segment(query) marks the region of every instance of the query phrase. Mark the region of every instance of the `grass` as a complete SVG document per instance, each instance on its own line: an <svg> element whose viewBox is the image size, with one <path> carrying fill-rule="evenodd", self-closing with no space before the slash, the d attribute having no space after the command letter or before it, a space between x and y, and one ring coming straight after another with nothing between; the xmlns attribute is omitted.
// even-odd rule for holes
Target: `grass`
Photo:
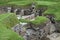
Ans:
<svg viewBox="0 0 60 40"><path fill-rule="evenodd" d="M19 21L23 23L23 22L28 23L31 21L24 19L19 19Z"/></svg>
<svg viewBox="0 0 60 40"><path fill-rule="evenodd" d="M11 13L7 13L5 14L1 14L0 17L0 23L4 24L7 28L11 28L12 27L18 23L19 23L19 22L15 14Z"/></svg>
<svg viewBox="0 0 60 40"><path fill-rule="evenodd" d="M59 17L60 13L60 6L59 1L57 4L49 7L44 13L45 14L51 14L55 15L55 20L58 21L60 20L60 15Z"/></svg>
<svg viewBox="0 0 60 40"><path fill-rule="evenodd" d="M0 4L4 4L9 2L20 1L29 1L27 2L36 1L42 1L54 2L60 2L60 0L1 0L0 3ZM44 3L45 3L46 2L44 2Z"/></svg>
<svg viewBox="0 0 60 40"><path fill-rule="evenodd" d="M42 5L42 6L47 6L49 8L44 13L44 14L53 14L57 16L55 18L58 20L60 20L60 18L59 19L56 18L60 16L58 14L60 13L60 0L6 0L5 2L4 0L0 1L1 4L3 4L3 5L5 4L6 5L7 4L8 5L24 6L24 7L32 3L32 2L35 2L36 3L36 6L39 6L40 7ZM7 3L5 4L5 3ZM4 3L4 4L3 3Z"/></svg>
<svg viewBox="0 0 60 40"><path fill-rule="evenodd" d="M5 14L1 14L0 17L0 40L24 40L23 37L20 36L16 33L11 30L11 26L12 27L18 23L18 21L15 15L16 14L7 13ZM7 27L8 27L8 28L7 29ZM9 30L9 28L10 28L10 29Z"/></svg>
<svg viewBox="0 0 60 40"><path fill-rule="evenodd" d="M25 6L31 4L31 2L27 1L15 1L13 2L9 2L6 4L14 5L21 6Z"/></svg>
<svg viewBox="0 0 60 40"><path fill-rule="evenodd" d="M55 2L60 2L60 0L35 0L38 1L44 1Z"/></svg>
<svg viewBox="0 0 60 40"><path fill-rule="evenodd" d="M36 1L37 5L44 5L49 6L57 4L56 2L52 2L46 1Z"/></svg>
<svg viewBox="0 0 60 40"><path fill-rule="evenodd" d="M30 22L35 25L39 25L43 24L49 20L45 17L43 16L39 16L41 17L35 17L37 18L33 21Z"/></svg>
<svg viewBox="0 0 60 40"><path fill-rule="evenodd" d="M1 15L0 16L0 40L22 40L24 39L16 34L16 33L9 29L6 28L9 27L7 28L13 27L17 22L18 24L18 20L16 18L15 13L14 15L10 14L3 14ZM54 14L55 15L55 19L56 21L60 21L60 0L35 0L34 3L35 1L36 5L40 7L39 5L46 6L48 6L48 9L43 13L46 14ZM7 5L5 4L10 5L23 6L25 6L31 4L33 2L30 0L0 0L0 5ZM45 17L41 16L39 17L38 17L33 21L30 22L36 25L39 25L44 23L49 20ZM22 22L28 22L30 21L26 20L20 19L19 21Z"/></svg>
<svg viewBox="0 0 60 40"><path fill-rule="evenodd" d="M0 40L25 40L23 38L11 30L6 28L3 24L0 23Z"/></svg>

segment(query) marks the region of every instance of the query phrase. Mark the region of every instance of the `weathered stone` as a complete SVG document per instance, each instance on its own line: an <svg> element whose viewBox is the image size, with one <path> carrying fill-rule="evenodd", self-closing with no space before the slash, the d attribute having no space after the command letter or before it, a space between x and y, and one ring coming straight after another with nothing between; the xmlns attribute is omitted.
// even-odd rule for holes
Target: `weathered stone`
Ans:
<svg viewBox="0 0 60 40"><path fill-rule="evenodd" d="M47 10L47 7L42 7L38 10L39 12L38 11L40 17L41 16L42 16L44 11Z"/></svg>
<svg viewBox="0 0 60 40"><path fill-rule="evenodd" d="M56 22L55 25L56 29L57 30L55 31L60 33L60 22Z"/></svg>
<svg viewBox="0 0 60 40"><path fill-rule="evenodd" d="M24 14L24 9L22 9L20 15L23 16Z"/></svg>
<svg viewBox="0 0 60 40"><path fill-rule="evenodd" d="M14 13L16 13L18 9L16 9L15 8Z"/></svg>
<svg viewBox="0 0 60 40"><path fill-rule="evenodd" d="M9 14L11 11L11 7L8 7L7 9Z"/></svg>
<svg viewBox="0 0 60 40"><path fill-rule="evenodd" d="M46 33L50 34L54 32L55 31L55 27L54 24L53 24L50 22L48 22L44 28L46 32Z"/></svg>
<svg viewBox="0 0 60 40"><path fill-rule="evenodd" d="M20 15L23 13L20 14L21 10L19 7L17 10L16 8L17 12L16 10L16 15Z"/></svg>
<svg viewBox="0 0 60 40"><path fill-rule="evenodd" d="M50 40L50 39L46 37L42 37L44 38L41 38L41 40Z"/></svg>
<svg viewBox="0 0 60 40"><path fill-rule="evenodd" d="M30 9L25 9L24 11L24 15L31 15L31 13Z"/></svg>
<svg viewBox="0 0 60 40"><path fill-rule="evenodd" d="M55 24L55 18L54 20L55 16L52 14L47 14L46 17L49 18L50 22L51 20L51 23Z"/></svg>

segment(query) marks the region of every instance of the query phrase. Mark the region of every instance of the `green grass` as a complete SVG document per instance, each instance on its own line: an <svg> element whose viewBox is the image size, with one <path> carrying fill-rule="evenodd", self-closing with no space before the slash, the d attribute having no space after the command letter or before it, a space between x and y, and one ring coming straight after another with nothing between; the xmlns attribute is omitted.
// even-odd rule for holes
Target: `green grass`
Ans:
<svg viewBox="0 0 60 40"><path fill-rule="evenodd" d="M28 23L31 21L24 19L19 19L19 21L23 23L23 22Z"/></svg>
<svg viewBox="0 0 60 40"><path fill-rule="evenodd" d="M4 24L7 28L11 28L12 27L18 23L19 23L19 22L15 14L11 13L7 13L5 14L1 14L0 17L0 23Z"/></svg>
<svg viewBox="0 0 60 40"><path fill-rule="evenodd" d="M56 18L60 16L58 15L60 12L60 0L5 0L7 1L2 0L1 2L0 0L0 4L5 5L3 4L8 5L12 5L21 6L25 6L23 7L27 6L33 2L35 2L37 4L35 5L40 7L42 6L40 5L45 6L49 8L43 13L46 14L52 14L56 15L55 19L60 20L60 18L58 19Z"/></svg>
<svg viewBox="0 0 60 40"><path fill-rule="evenodd" d="M46 1L36 1L37 5L42 5L51 6L57 4L56 2L52 2Z"/></svg>
<svg viewBox="0 0 60 40"><path fill-rule="evenodd" d="M48 21L48 18L47 18L43 16L39 16L34 19L36 20L30 21L25 19L21 19L18 21L23 22L30 23L30 22L35 25L39 25L43 24Z"/></svg>
<svg viewBox="0 0 60 40"><path fill-rule="evenodd" d="M56 2L60 2L60 0L35 0L38 1L45 1Z"/></svg>
<svg viewBox="0 0 60 40"><path fill-rule="evenodd" d="M14 5L21 6L25 6L31 4L31 2L27 1L12 1L14 2L9 2L6 4Z"/></svg>
<svg viewBox="0 0 60 40"><path fill-rule="evenodd" d="M17 21L15 14L11 15L13 14L3 14L1 15L0 16L0 40L22 40L24 39L16 34L16 33L9 29L6 28L8 27L9 28L13 27L16 23L18 23L18 19ZM49 7L48 8L44 13L45 14L54 14L55 15L55 19L56 21L60 21L60 0L34 0L34 1L36 4L36 5L40 7L40 5L45 6ZM31 4L33 1L31 0L0 0L0 5L7 5L5 4L10 5L23 6L25 6ZM44 23L49 20L45 17L41 16L39 17L37 17L34 21L22 20L24 19L19 20L21 22L31 22L32 24L39 25Z"/></svg>
<svg viewBox="0 0 60 40"><path fill-rule="evenodd" d="M19 0L0 0L0 4L3 4L14 1L21 1Z"/></svg>
<svg viewBox="0 0 60 40"><path fill-rule="evenodd" d="M5 0L7 1L2 0L4 1L0 2L0 5L12 5L23 6L30 4L33 2L36 2L39 6L40 4L43 5L48 5L55 4L55 2L53 3L54 2L44 1L46 2L42 1L37 1L33 0L35 1L31 0L21 0L23 1L19 0Z"/></svg>
<svg viewBox="0 0 60 40"><path fill-rule="evenodd" d="M27 2L36 1L42 1L54 2L60 2L60 0L1 0L0 3L0 4L4 4L9 2L20 1L29 1ZM44 2L44 3L45 3L46 2Z"/></svg>
<svg viewBox="0 0 60 40"><path fill-rule="evenodd" d="M3 24L0 23L0 40L25 40L23 38L11 30L6 28Z"/></svg>
<svg viewBox="0 0 60 40"><path fill-rule="evenodd" d="M18 21L15 15L16 14L11 13L7 13L5 14L1 14L0 17L0 40L24 40L23 37L20 36L16 33L11 30L11 26L12 27L18 23ZM8 28L7 29L7 27L8 27ZM10 29L9 30L9 28L10 28Z"/></svg>
<svg viewBox="0 0 60 40"><path fill-rule="evenodd" d="M59 17L60 13L60 3L59 2L55 5L47 7L49 8L43 13L46 14L51 14L55 15L55 20L58 21L60 20L60 15Z"/></svg>
<svg viewBox="0 0 60 40"><path fill-rule="evenodd" d="M30 22L35 25L40 25L46 23L48 20L46 17L42 16L38 17L35 17L37 18L33 21Z"/></svg>

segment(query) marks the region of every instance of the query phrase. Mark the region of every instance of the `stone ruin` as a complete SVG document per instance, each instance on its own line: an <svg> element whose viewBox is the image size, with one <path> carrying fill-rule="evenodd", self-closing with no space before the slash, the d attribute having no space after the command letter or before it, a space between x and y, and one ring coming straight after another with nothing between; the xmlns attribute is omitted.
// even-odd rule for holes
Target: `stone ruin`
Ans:
<svg viewBox="0 0 60 40"><path fill-rule="evenodd" d="M18 33L19 35L22 35L24 37L25 40L51 40L46 36L52 34L55 31L55 26L50 21L47 22L46 25L43 25L43 24L40 27L34 28L35 26L34 27L28 27L30 25L26 23L20 23L20 24L18 24L11 29L14 30L15 32ZM41 27L41 28L40 28Z"/></svg>
<svg viewBox="0 0 60 40"><path fill-rule="evenodd" d="M47 38L47 35L49 35L52 34L55 31L55 27L54 24L51 23L50 19L46 24L39 25L39 26L37 25L37 28L35 28L35 26L32 25L32 27L28 27L28 26L31 26L29 25L27 26L27 28L25 27L25 24L24 27L21 25L20 25L18 30L16 30L18 32L18 34L23 36L25 40L51 40L49 38ZM25 18L26 19L29 18L30 21L30 18L32 18L31 14L34 14L34 17L36 17L37 16L37 14L40 16L42 16L43 14L40 14L47 9L43 10L43 8L40 9L39 11L36 11L36 9L33 8L32 11L30 9L23 9L21 11L18 12L20 13L21 17L23 17L23 18L26 17L25 15L27 15L27 16L30 15L29 17ZM17 9L16 9L17 12ZM36 14L36 13L38 13ZM25 16L23 17L23 16ZM28 14L27 14L28 13ZM30 16L31 16L31 17ZM23 28L22 28L23 27ZM22 28L22 29L21 28ZM25 28L25 29L24 29ZM22 31L21 30L22 30Z"/></svg>
<svg viewBox="0 0 60 40"><path fill-rule="evenodd" d="M49 40L51 39L47 38L47 35L49 35L53 33L56 29L54 24L52 23L53 19L52 21L53 17L52 16L52 20L50 16L48 16L46 17L50 19L46 24L39 25L38 24L36 29L34 25L33 24L31 29L31 27L28 27L29 25L30 26L29 24L28 26L26 25L28 24L24 24L23 26L23 22L22 24L18 24L11 29L13 30L20 35L22 35L23 36L25 40ZM0 8L2 11L9 13L11 12L12 13L17 13L15 14L23 18L24 19L30 19L28 20L33 19L37 16L43 16L43 14L42 13L46 10L48 9L45 7L43 7L37 10L36 11L35 6L36 5L32 4L32 7L28 9L24 9L11 7L3 7L2 9ZM27 29L26 27L25 26L27 26Z"/></svg>
<svg viewBox="0 0 60 40"><path fill-rule="evenodd" d="M26 29L26 32L25 34L24 37L26 40L43 40L44 39L44 40L50 40L49 38L47 38L47 35L49 35L52 34L55 31L55 26L51 22L47 22L46 25L44 25L42 24L40 27L34 28L35 26L32 27L29 27ZM43 25L43 26L42 25ZM43 26L44 26L44 27ZM41 28L40 27L41 27ZM45 38L45 39L44 38Z"/></svg>

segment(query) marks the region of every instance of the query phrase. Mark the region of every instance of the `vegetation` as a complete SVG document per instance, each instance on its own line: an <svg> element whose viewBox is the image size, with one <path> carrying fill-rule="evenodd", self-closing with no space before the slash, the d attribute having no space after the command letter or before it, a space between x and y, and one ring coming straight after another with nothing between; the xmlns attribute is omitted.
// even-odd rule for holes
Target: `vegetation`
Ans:
<svg viewBox="0 0 60 40"><path fill-rule="evenodd" d="M60 7L59 2L58 4L48 7L48 9L43 13L46 14L51 14L55 15L55 20L58 21L60 20L60 15L59 17L60 13Z"/></svg>
<svg viewBox="0 0 60 40"><path fill-rule="evenodd" d="M54 14L56 16L55 19L55 20L59 21L57 20L60 20L60 16L58 15L60 12L60 0L31 0L29 3L29 0L19 0L17 1L9 1L7 4L15 5L20 6L26 6L32 3L33 2L37 3L36 4L36 6L40 7L41 6L46 6L48 9L43 13L46 14Z"/></svg>
<svg viewBox="0 0 60 40"><path fill-rule="evenodd" d="M10 29L9 28L14 26L15 25L19 22L18 21L15 15L16 14L7 13L9 14L1 14L0 17L0 40L25 40L23 38L14 32ZM8 27L8 28L7 28L7 27Z"/></svg>
<svg viewBox="0 0 60 40"><path fill-rule="evenodd" d="M12 2L8 2L7 5L11 5L22 6L26 6L31 4L33 2L25 1L14 1Z"/></svg>
<svg viewBox="0 0 60 40"><path fill-rule="evenodd" d="M8 6L10 4L11 5L22 6L26 6L32 3L33 2L37 3L36 4L36 6L40 7L41 6L46 6L48 9L43 13L46 14L53 14L57 17L54 18L57 20L60 20L60 18L57 18L60 17L58 14L60 13L60 0L8 0L4 1L4 0L2 2L3 5L3 2L7 4ZM7 2L8 2L9 3L7 3Z"/></svg>
<svg viewBox="0 0 60 40"><path fill-rule="evenodd" d="M24 19L19 19L19 21L23 23L24 22L29 23L31 21Z"/></svg>
<svg viewBox="0 0 60 40"><path fill-rule="evenodd" d="M49 19L43 16L38 17L40 16L36 17L37 18L33 21L31 21L32 24L37 25L43 24L47 22L48 20Z"/></svg>
<svg viewBox="0 0 60 40"><path fill-rule="evenodd" d="M0 24L0 40L25 40L20 36L19 36L14 32L12 30L8 29L2 24Z"/></svg>
<svg viewBox="0 0 60 40"><path fill-rule="evenodd" d="M60 0L36 0L39 1L47 1L56 2L60 2Z"/></svg>
<svg viewBox="0 0 60 40"><path fill-rule="evenodd" d="M47 6L49 8L43 13L46 14L54 14L55 16L55 20L58 20L56 21L60 20L60 16L58 15L60 12L60 0L3 0L1 1L0 2L0 6L1 4L4 5L4 4L7 5L5 4L10 5L8 4L13 5L22 6L26 6L32 3L33 2L35 2L37 6L41 7L39 6L43 5L41 6Z"/></svg>
<svg viewBox="0 0 60 40"><path fill-rule="evenodd" d="M18 19L17 19L15 14L11 13L8 13L0 15L0 23L1 23L7 27L7 28L11 28L12 27L18 23L19 23Z"/></svg>
<svg viewBox="0 0 60 40"><path fill-rule="evenodd" d="M55 2L52 2L46 1L36 1L37 5L42 5L51 6L58 3Z"/></svg>
<svg viewBox="0 0 60 40"><path fill-rule="evenodd" d="M10 28L17 24L18 23L20 22L18 21L23 22L28 22L26 23L30 22L35 25L39 25L44 23L49 20L47 18L43 16L37 17L36 18L34 21L31 21L23 19L18 20L15 15L16 14L8 13L6 14L4 14L0 15L0 40L22 40L24 39L16 34L16 33L9 29ZM33 2L37 3L36 4L36 6L41 7L42 6L46 6L48 9L44 12L44 16L46 14L53 14L55 16L55 20L58 21L60 21L60 0L1 0L0 3L0 5L13 5L20 6L24 6L24 7L29 5Z"/></svg>

